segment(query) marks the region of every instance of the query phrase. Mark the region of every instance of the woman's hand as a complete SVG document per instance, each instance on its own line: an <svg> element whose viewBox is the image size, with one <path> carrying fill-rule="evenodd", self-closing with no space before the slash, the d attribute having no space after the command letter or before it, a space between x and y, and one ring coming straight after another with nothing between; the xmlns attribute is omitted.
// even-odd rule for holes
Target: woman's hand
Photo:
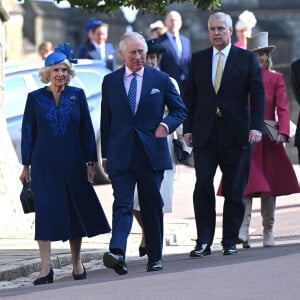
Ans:
<svg viewBox="0 0 300 300"><path fill-rule="evenodd" d="M19 178L22 183L22 184L30 182L30 171L29 166L24 166L23 170Z"/></svg>
<svg viewBox="0 0 300 300"><path fill-rule="evenodd" d="M287 136L282 134L278 134L277 140L276 143L284 143L288 141L288 140Z"/></svg>

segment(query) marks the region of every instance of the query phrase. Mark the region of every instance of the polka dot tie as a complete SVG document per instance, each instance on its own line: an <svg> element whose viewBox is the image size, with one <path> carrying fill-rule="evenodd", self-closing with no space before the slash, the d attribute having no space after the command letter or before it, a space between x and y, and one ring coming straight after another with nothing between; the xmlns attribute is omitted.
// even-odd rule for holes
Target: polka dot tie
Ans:
<svg viewBox="0 0 300 300"><path fill-rule="evenodd" d="M128 93L129 105L133 115L135 114L136 100L137 88L137 84L136 73L132 73L132 77Z"/></svg>

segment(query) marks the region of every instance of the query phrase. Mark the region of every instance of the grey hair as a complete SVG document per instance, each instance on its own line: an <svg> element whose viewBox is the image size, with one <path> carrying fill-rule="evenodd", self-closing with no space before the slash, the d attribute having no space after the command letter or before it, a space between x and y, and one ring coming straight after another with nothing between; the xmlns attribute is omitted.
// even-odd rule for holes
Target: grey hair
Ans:
<svg viewBox="0 0 300 300"><path fill-rule="evenodd" d="M140 33L136 32L125 32L120 39L119 44L119 50L120 52L124 52L126 49L126 41L129 39L135 39L140 40L143 44L145 52L146 54L148 50L148 47L145 39Z"/></svg>
<svg viewBox="0 0 300 300"><path fill-rule="evenodd" d="M56 65L56 64L49 66L45 66L41 68L40 67L39 74L40 80L41 82L46 84L50 82L50 71L52 67ZM69 61L70 60L66 59L58 63L64 63L67 67L67 69L68 71L66 84L68 85L73 77L75 77L75 71L72 65Z"/></svg>
<svg viewBox="0 0 300 300"><path fill-rule="evenodd" d="M222 12L216 12L209 16L208 23L208 29L209 27L211 22L215 20L220 19L225 20L225 23L227 27L232 28L232 20L231 16Z"/></svg>

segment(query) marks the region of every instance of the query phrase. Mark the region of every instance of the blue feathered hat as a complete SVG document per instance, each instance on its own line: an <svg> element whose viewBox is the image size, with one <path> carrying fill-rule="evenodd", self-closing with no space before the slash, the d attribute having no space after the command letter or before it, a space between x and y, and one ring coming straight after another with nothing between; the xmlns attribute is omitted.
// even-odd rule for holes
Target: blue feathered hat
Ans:
<svg viewBox="0 0 300 300"><path fill-rule="evenodd" d="M68 59L71 63L75 63L76 64L78 62L76 58L75 60L75 55L73 51L69 42L64 42L63 44L59 44L57 48L50 54L49 54L45 60L45 66L51 66L60 62L66 59Z"/></svg>

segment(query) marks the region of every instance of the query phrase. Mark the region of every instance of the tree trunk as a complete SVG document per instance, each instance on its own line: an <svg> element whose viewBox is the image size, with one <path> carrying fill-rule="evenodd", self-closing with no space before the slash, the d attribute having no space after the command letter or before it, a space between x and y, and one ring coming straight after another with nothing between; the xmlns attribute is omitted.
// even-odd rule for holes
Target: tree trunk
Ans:
<svg viewBox="0 0 300 300"><path fill-rule="evenodd" d="M33 222L34 214L24 215L19 197L22 187L19 178L22 169L13 146L7 129L6 120L4 112L4 101L6 101L4 92L5 86L4 66L5 56L5 28L4 23L9 19L6 11L2 5L2 1L0 1L0 19L1 17L0 26L0 140L1 144L0 149L0 233L1 237L10 232L22 232L31 230Z"/></svg>

